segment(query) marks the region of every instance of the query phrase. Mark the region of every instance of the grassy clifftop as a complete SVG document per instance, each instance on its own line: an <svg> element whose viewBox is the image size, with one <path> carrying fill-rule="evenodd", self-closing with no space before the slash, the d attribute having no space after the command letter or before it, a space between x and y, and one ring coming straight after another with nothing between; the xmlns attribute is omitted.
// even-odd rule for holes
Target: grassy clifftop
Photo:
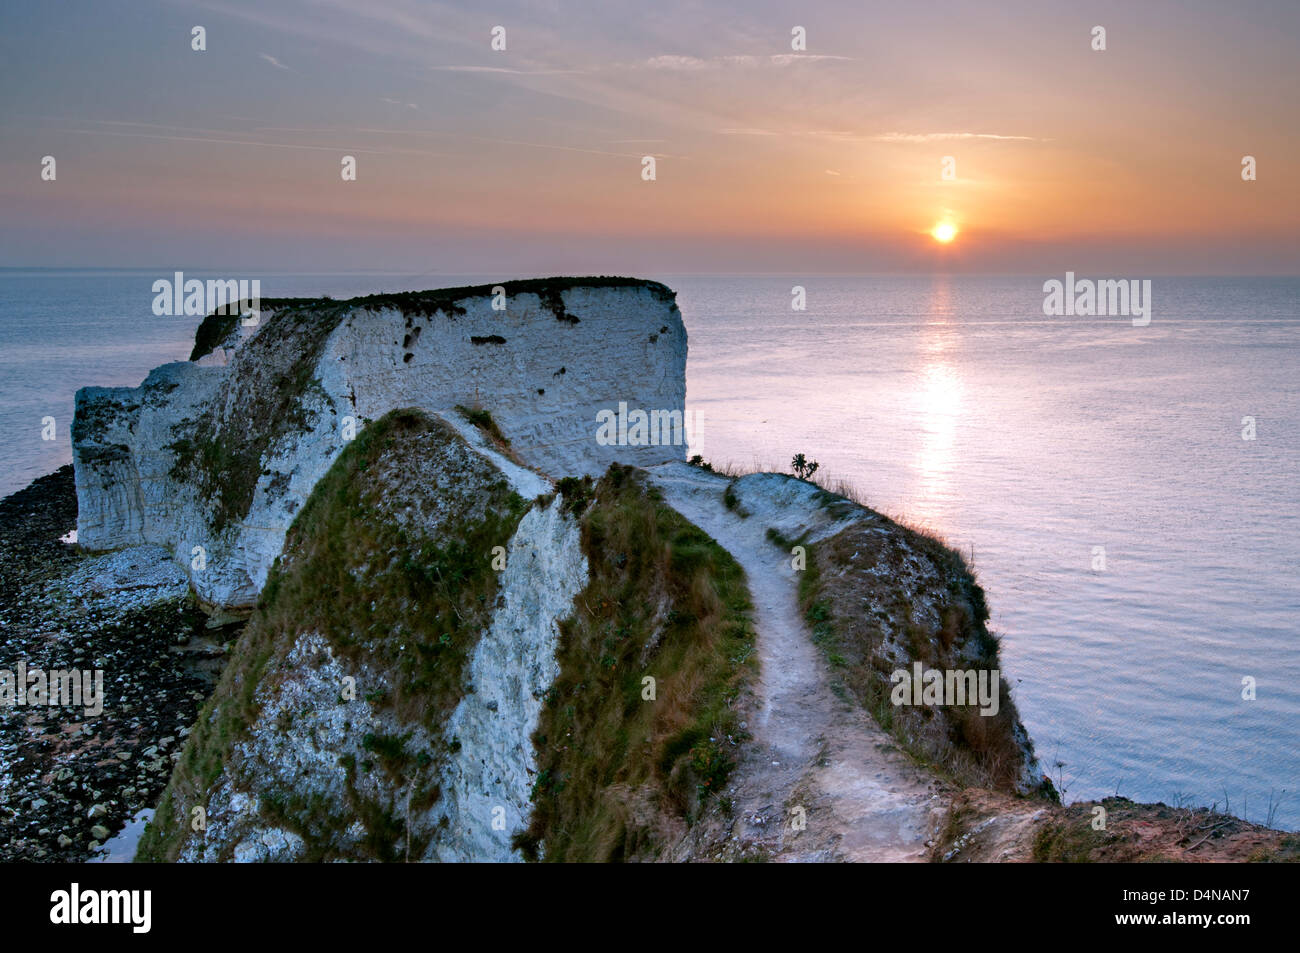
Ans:
<svg viewBox="0 0 1300 953"><path fill-rule="evenodd" d="M1056 797L1050 782L1033 774L1033 745L1021 723L1007 681L1001 676L997 638L986 629L989 612L983 592L961 555L933 537L905 526L835 493L822 492L822 503L833 513L852 520L844 530L807 548L807 570L801 574L799 594L808 625L830 663L836 691L855 698L910 754L956 784ZM981 705L971 698L962 704L929 705L893 704L891 675L900 670L913 674L916 662L925 670L983 673L997 703L997 714L981 714ZM773 541L787 547L793 542L772 533Z"/></svg>
<svg viewBox="0 0 1300 953"><path fill-rule="evenodd" d="M288 533L285 549L212 697L201 712L138 852L139 860L394 860L430 858L456 833L458 807L448 804L446 764L459 763L461 703L496 711L470 674L476 647L505 605L490 554L511 539L530 506L446 424L412 411L396 411L365 428L321 479ZM724 550L662 502L638 470L615 466L600 481L563 479L557 488L590 573L569 617L559 623L557 667L532 738L500 734L496 749L479 752L489 761L522 743L534 747L537 774L518 790L534 806L530 824L513 841L525 857L553 860L649 859L672 847L704 810L715 807L743 735L735 714L754 674L752 625L743 572ZM206 829L194 830L195 808L202 808ZM532 506L558 509L559 501L543 497ZM352 698L342 684L347 677L356 681ZM551 624L519 618L525 628Z"/></svg>
<svg viewBox="0 0 1300 953"><path fill-rule="evenodd" d="M1300 863L1300 834L1271 829L1219 811L1217 805L1207 808L1138 803L1118 796L1063 806L1010 798L996 792L968 789L955 800L945 827L934 843L932 859L937 862L1142 863Z"/></svg>

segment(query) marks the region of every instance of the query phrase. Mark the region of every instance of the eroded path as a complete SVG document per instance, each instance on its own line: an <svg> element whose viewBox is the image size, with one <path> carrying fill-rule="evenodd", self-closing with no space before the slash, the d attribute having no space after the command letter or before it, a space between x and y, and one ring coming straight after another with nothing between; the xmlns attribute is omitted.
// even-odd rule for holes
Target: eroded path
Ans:
<svg viewBox="0 0 1300 953"><path fill-rule="evenodd" d="M812 541L832 535L849 524L835 522L815 500L810 486L775 475L749 476L736 485L738 505L734 511L723 502L729 480L681 462L650 469L651 482L663 491L666 502L714 538L745 569L753 602L761 671L754 714L748 727L753 737L740 759L731 784L734 824L727 837L728 854L765 853L775 861L913 861L925 859L947 800L940 785L912 762L856 703L839 700L831 690L827 667L804 622L797 598L798 579L788 553L765 536L770 526L791 539L810 529ZM795 830L798 806L806 811L806 830Z"/></svg>

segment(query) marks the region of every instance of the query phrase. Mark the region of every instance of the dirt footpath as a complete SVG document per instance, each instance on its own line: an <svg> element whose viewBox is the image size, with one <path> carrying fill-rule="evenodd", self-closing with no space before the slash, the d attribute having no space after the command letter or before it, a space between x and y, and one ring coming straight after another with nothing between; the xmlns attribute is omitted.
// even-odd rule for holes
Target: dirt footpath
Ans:
<svg viewBox="0 0 1300 953"><path fill-rule="evenodd" d="M798 604L798 580L789 554L766 537L769 526L791 539L810 529L813 541L843 529L815 500L816 488L772 474L745 478L735 509L728 509L723 497L730 480L681 462L650 469L650 481L664 493L665 501L727 549L745 571L753 602L761 672L755 709L747 728L753 735L730 782L734 821L727 852L782 861L925 861L948 806L947 790L911 761L859 706L838 699L830 690L826 663L813 643Z"/></svg>

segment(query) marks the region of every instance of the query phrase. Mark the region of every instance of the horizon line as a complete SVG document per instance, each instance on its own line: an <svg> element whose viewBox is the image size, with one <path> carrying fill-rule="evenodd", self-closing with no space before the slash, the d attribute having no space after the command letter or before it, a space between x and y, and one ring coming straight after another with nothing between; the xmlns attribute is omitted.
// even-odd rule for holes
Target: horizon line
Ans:
<svg viewBox="0 0 1300 953"><path fill-rule="evenodd" d="M571 272L521 270L511 277L503 277L501 272L456 270L433 272L394 271L371 269L312 271L285 269L262 270L230 266L200 266L167 264L130 266L71 265L47 266L0 266L0 274L31 272L106 272L155 274L165 272L188 271L198 274L213 274L227 272L242 272L249 275L285 277L331 277L346 275L404 278L425 277L432 278L484 277L510 281L549 277L641 277L655 275L708 278L864 278L945 277L962 278L1021 277L1026 278L1063 273L1058 270L1014 271L864 271L857 272L769 271L703 271L669 270ZM1173 272L1151 273L1139 276L1147 279L1186 278L1300 278L1300 271L1292 272ZM1096 269L1064 269L1086 277Z"/></svg>

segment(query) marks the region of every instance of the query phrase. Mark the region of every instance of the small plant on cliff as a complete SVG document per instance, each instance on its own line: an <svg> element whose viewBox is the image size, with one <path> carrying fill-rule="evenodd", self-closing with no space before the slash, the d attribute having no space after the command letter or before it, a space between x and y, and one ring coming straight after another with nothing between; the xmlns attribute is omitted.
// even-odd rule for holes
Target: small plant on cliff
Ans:
<svg viewBox="0 0 1300 953"><path fill-rule="evenodd" d="M573 513L580 513L585 510L594 492L594 485L590 476L585 476L581 478L573 477L562 477L556 484L556 489L564 499L563 507L566 512Z"/></svg>
<svg viewBox="0 0 1300 953"><path fill-rule="evenodd" d="M497 443L506 447L510 447L510 441L503 433L488 410L481 408L469 408L458 404L455 409L468 421Z"/></svg>
<svg viewBox="0 0 1300 953"><path fill-rule="evenodd" d="M808 461L803 453L797 453L793 458L791 466L797 478L801 480L811 480L812 476L819 468L819 463L816 461Z"/></svg>

